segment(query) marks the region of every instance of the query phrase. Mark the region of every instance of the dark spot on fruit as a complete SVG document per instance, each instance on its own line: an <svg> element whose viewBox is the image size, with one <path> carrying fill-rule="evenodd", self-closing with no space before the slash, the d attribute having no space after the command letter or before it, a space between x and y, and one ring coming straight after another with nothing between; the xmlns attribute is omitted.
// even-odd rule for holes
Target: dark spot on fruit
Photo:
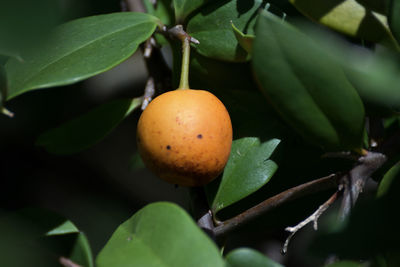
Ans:
<svg viewBox="0 0 400 267"><path fill-rule="evenodd" d="M202 139L203 138L202 134L198 134L197 137L198 139Z"/></svg>
<svg viewBox="0 0 400 267"><path fill-rule="evenodd" d="M139 143L141 142L139 136L137 139L138 144Z"/></svg>
<svg viewBox="0 0 400 267"><path fill-rule="evenodd" d="M169 146L168 144L166 147L167 150L170 150L171 148L170 144Z"/></svg>

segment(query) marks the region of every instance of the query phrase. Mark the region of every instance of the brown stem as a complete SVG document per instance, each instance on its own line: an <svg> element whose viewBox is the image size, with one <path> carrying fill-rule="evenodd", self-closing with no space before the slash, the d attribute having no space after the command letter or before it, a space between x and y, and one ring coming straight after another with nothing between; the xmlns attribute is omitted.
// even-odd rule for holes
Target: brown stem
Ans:
<svg viewBox="0 0 400 267"><path fill-rule="evenodd" d="M335 202L338 196L340 191L336 191L326 202L319 206L319 207L315 212L295 226L291 227L287 227L285 230L289 232L290 232L290 234L287 238L282 248L281 253L284 254L288 251L287 250L288 246L291 239L297 232L308 224L312 222L313 222L314 231L318 229L318 220L321 215Z"/></svg>
<svg viewBox="0 0 400 267"><path fill-rule="evenodd" d="M234 217L223 222L213 229L216 236L223 236L239 227L244 224L287 202L291 201L306 195L318 192L337 187L339 178L337 174L333 174L298 186L297 186L287 190L265 200L259 204Z"/></svg>

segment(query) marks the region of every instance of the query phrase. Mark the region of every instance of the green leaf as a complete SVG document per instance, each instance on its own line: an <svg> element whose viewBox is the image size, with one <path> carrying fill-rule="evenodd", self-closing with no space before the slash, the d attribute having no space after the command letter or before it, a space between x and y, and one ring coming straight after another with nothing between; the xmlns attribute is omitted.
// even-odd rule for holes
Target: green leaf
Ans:
<svg viewBox="0 0 400 267"><path fill-rule="evenodd" d="M326 267L360 267L364 266L363 264L358 262L352 261L338 261L340 262L336 262L325 266Z"/></svg>
<svg viewBox="0 0 400 267"><path fill-rule="evenodd" d="M253 47L253 68L261 90L282 117L301 135L309 142L329 150L338 150L359 148L362 146L364 123L364 108L359 96L347 79L339 63L318 44L282 20L267 12L262 12L258 20L256 36ZM292 40L296 40L296 46L293 45Z"/></svg>
<svg viewBox="0 0 400 267"><path fill-rule="evenodd" d="M264 8L267 2L260 0L249 1L234 0L227 1L222 4L219 1L206 6L189 21L187 28L189 34L199 40L201 44L195 45L196 51L205 56L221 60L237 62L242 62L249 59L249 55L241 46L235 36L234 30L232 28L231 23L233 23L238 30L246 34L250 35L254 33L254 26L256 18L260 9Z"/></svg>
<svg viewBox="0 0 400 267"><path fill-rule="evenodd" d="M46 236L59 236L72 234L76 234L77 236L72 246L71 252L68 258L74 262L83 266L92 267L94 266L92 253L91 250L90 245L85 234L79 231L75 225L71 221L67 220L64 223L46 233Z"/></svg>
<svg viewBox="0 0 400 267"><path fill-rule="evenodd" d="M3 66L1 64L0 67L0 108L2 107L4 103L6 98L7 98L7 75Z"/></svg>
<svg viewBox="0 0 400 267"><path fill-rule="evenodd" d="M46 233L47 236L60 235L75 233L78 233L79 231L76 227L71 221L67 220L55 228Z"/></svg>
<svg viewBox="0 0 400 267"><path fill-rule="evenodd" d="M268 182L276 171L278 167L277 165L273 160L269 159L272 154L280 142L278 139L273 139L261 144L259 138L244 138L234 141L232 145L230 157L224 171L221 182L212 204L212 209L214 213L242 199L256 191Z"/></svg>
<svg viewBox="0 0 400 267"><path fill-rule="evenodd" d="M218 267L224 266L224 263L216 246L196 224L192 219L185 211L175 204L163 202L151 204L140 210L124 223L119 226L105 246L99 254L96 260L96 266L101 267L107 267L111 266L118 267L140 267L144 266L149 267L165 267L169 266L178 267L184 266L197 267L209 266Z"/></svg>
<svg viewBox="0 0 400 267"><path fill-rule="evenodd" d="M247 53L251 53L252 47L253 42L255 37L253 34L245 34L236 27L232 22L231 24L234 31L235 36L241 47L245 49Z"/></svg>
<svg viewBox="0 0 400 267"><path fill-rule="evenodd" d="M0 56L5 57L10 57L20 61L24 61L23 60L20 56L16 51L5 48L0 47Z"/></svg>
<svg viewBox="0 0 400 267"><path fill-rule="evenodd" d="M23 63L13 58L7 63L6 68L9 78L9 99L30 90L70 84L90 77L105 71L119 64L133 54L140 43L149 38L156 28L158 19L148 14L143 13L125 12L81 18L64 24L56 28L49 38L39 46L34 46L30 51L22 52Z"/></svg>
<svg viewBox="0 0 400 267"><path fill-rule="evenodd" d="M88 240L85 234L81 232L80 232L76 240L69 257L72 261L82 266L89 267L94 267L94 262L92 253L90 245Z"/></svg>
<svg viewBox="0 0 400 267"><path fill-rule="evenodd" d="M56 154L70 154L79 152L93 145L101 140L108 134L127 116L135 109L141 105L141 98L135 98L133 99L119 99L102 105L79 117L67 122L59 127L49 130L38 137L36 144L45 148L48 152Z"/></svg>
<svg viewBox="0 0 400 267"><path fill-rule="evenodd" d="M227 267L249 267L247 266L256 267L283 267L280 263L275 262L259 252L255 250L247 248L241 248L231 251L226 257Z"/></svg>
<svg viewBox="0 0 400 267"><path fill-rule="evenodd" d="M182 24L185 20L188 15L209 1L210 0L173 0L173 2L175 13L175 20L176 24Z"/></svg>
<svg viewBox="0 0 400 267"><path fill-rule="evenodd" d="M389 192L390 186L394 183L394 179L400 177L400 162L399 162L396 164L385 174L380 183L377 192L377 197L382 197Z"/></svg>
<svg viewBox="0 0 400 267"><path fill-rule="evenodd" d="M387 24L387 18L380 14L375 13L365 9L357 0L340 0L318 1L317 2L310 0L290 0L291 3L300 11L307 16L316 21L335 30L348 35L375 42L386 42L390 45L397 46L396 42L394 42Z"/></svg>
<svg viewBox="0 0 400 267"><path fill-rule="evenodd" d="M400 2L397 0L389 0L388 3L388 20L390 28L392 32L392 33L399 43L400 39Z"/></svg>

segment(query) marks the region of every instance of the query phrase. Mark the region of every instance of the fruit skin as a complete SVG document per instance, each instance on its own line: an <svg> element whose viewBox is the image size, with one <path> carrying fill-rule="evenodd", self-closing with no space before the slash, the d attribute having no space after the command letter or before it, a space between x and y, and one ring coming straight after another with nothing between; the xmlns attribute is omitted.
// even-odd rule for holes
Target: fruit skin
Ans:
<svg viewBox="0 0 400 267"><path fill-rule="evenodd" d="M232 142L232 127L230 117L225 107L219 99L208 91L188 89L182 89L165 93L155 98L143 112L138 122L137 135L138 148L145 165L162 179L170 183L186 186L200 186L208 183L219 175L225 166L229 156Z"/></svg>

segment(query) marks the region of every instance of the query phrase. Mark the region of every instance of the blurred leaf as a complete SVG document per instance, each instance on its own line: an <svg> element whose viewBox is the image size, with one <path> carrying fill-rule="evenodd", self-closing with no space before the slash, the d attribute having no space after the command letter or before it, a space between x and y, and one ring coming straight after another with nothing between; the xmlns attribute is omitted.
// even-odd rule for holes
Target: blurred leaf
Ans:
<svg viewBox="0 0 400 267"><path fill-rule="evenodd" d="M393 39L387 24L387 18L384 16L373 12L369 9L365 9L357 0L340 0L318 1L317 2L310 0L289 0L296 8L307 16L316 21L335 30L348 35L375 42L385 42L396 47L397 45Z"/></svg>
<svg viewBox="0 0 400 267"><path fill-rule="evenodd" d="M62 6L58 0L38 0L34 1L28 0L0 0L0 54L14 57L18 57L18 52L22 49L32 45L32 43L45 37L51 29L62 21L63 17L63 10Z"/></svg>
<svg viewBox="0 0 400 267"><path fill-rule="evenodd" d="M343 59L343 65L346 72L346 75L359 94L366 106L368 113L374 115L387 116L400 111L400 68L394 57L389 55L366 52L357 54L349 52L347 57Z"/></svg>
<svg viewBox="0 0 400 267"><path fill-rule="evenodd" d="M23 63L13 58L5 65L9 78L9 99L30 90L69 84L85 79L105 71L117 65L134 53L140 43L146 40L155 30L157 23L157 19L150 15L143 13L125 12L88 17L75 20L57 27L46 42L39 47L33 47L30 52L22 53Z"/></svg>
<svg viewBox="0 0 400 267"><path fill-rule="evenodd" d="M398 226L400 222L399 216L397 216L398 204L400 201L400 184L399 173L397 173L396 178L393 179L386 193L378 198L369 198L355 205L346 224L342 227L335 231L326 233L320 233L317 239L312 242L312 249L324 255L332 255L333 253L339 257L350 259L370 258L393 251L399 251L400 245L398 241L400 238L400 231L398 231Z"/></svg>
<svg viewBox="0 0 400 267"><path fill-rule="evenodd" d="M224 266L224 263L216 246L196 224L192 219L185 211L175 204L163 202L148 205L136 213L129 219L118 227L108 242L98 255L96 262L98 267L107 267L112 266L116 267L137 266L155 267L157 266L164 267L168 266L179 267L187 266L194 267L212 266L215 267Z"/></svg>
<svg viewBox="0 0 400 267"><path fill-rule="evenodd" d="M59 127L49 130L38 137L36 144L45 148L48 152L56 154L70 154L79 152L93 145L98 142L111 132L119 123L135 109L141 105L141 98L135 98L133 99L119 99L102 105L77 118L67 122Z"/></svg>
<svg viewBox="0 0 400 267"><path fill-rule="evenodd" d="M273 139L261 144L260 140L257 138L242 138L233 142L229 159L224 171L220 185L213 201L211 209L213 210L214 214L220 210L242 199L256 191L267 183L276 171L278 167L274 161L269 159L272 154L280 142L278 139Z"/></svg>
<svg viewBox="0 0 400 267"><path fill-rule="evenodd" d="M210 0L173 0L174 7L175 13L175 23L178 24L182 24L185 20L188 15L209 1Z"/></svg>
<svg viewBox="0 0 400 267"><path fill-rule="evenodd" d="M226 257L227 267L250 267L248 266L255 267L283 267L282 265L266 257L266 256L255 250L247 248L241 248L231 251Z"/></svg>
<svg viewBox="0 0 400 267"><path fill-rule="evenodd" d="M352 261L340 261L324 266L327 267L361 267L365 265L363 264L358 262Z"/></svg>
<svg viewBox="0 0 400 267"><path fill-rule="evenodd" d="M24 61L23 60L18 53L19 52L17 52L13 50L3 49L0 47L0 56L3 57L8 57L6 58L10 57L20 61ZM5 61L7 61L6 59Z"/></svg>
<svg viewBox="0 0 400 267"><path fill-rule="evenodd" d="M311 143L318 145L328 150L340 150L358 148L362 146L364 123L364 110L363 105L356 91L348 81L339 63L319 45L291 26L268 12L262 12L259 18L257 26L257 32L253 48L253 65L256 78L262 91L285 120L300 134ZM293 45L292 40L296 40L296 46Z"/></svg>
<svg viewBox="0 0 400 267"><path fill-rule="evenodd" d="M146 8L147 12L148 13L154 16L159 18L162 22L163 24L168 25L172 25L174 18L174 12L172 8L172 0L158 0L155 8L153 4L152 4L150 0L144 0L143 2Z"/></svg>
<svg viewBox="0 0 400 267"><path fill-rule="evenodd" d="M0 67L0 108L2 107L4 103L6 98L7 98L7 75L3 66L1 64Z"/></svg>
<svg viewBox="0 0 400 267"><path fill-rule="evenodd" d="M231 25L231 22L242 32L246 34L253 34L255 21L259 10L265 7L266 2L261 0L248 1L246 0L233 0L224 2L218 1L206 6L190 20L187 27L187 31L194 37L200 41L200 45L196 45L196 51L204 56L226 61L241 62L248 60L249 56L245 50L240 46Z"/></svg>
<svg viewBox="0 0 400 267"><path fill-rule="evenodd" d="M397 0L388 0L388 20L390 28L394 36L397 40L399 43L400 39L400 2Z"/></svg>
<svg viewBox="0 0 400 267"><path fill-rule="evenodd" d="M130 168L132 171L141 169L145 169L145 166L143 161L140 155L139 151L135 151L131 158L130 159Z"/></svg>
<svg viewBox="0 0 400 267"><path fill-rule="evenodd" d="M389 191L390 187L393 183L396 178L396 177L400 177L400 162L399 162L395 165L385 174L380 183L377 192L377 197L383 197Z"/></svg>
<svg viewBox="0 0 400 267"><path fill-rule="evenodd" d="M253 41L255 37L253 34L245 34L236 27L232 22L231 24L234 31L235 36L241 47L245 49L247 53L251 53Z"/></svg>

